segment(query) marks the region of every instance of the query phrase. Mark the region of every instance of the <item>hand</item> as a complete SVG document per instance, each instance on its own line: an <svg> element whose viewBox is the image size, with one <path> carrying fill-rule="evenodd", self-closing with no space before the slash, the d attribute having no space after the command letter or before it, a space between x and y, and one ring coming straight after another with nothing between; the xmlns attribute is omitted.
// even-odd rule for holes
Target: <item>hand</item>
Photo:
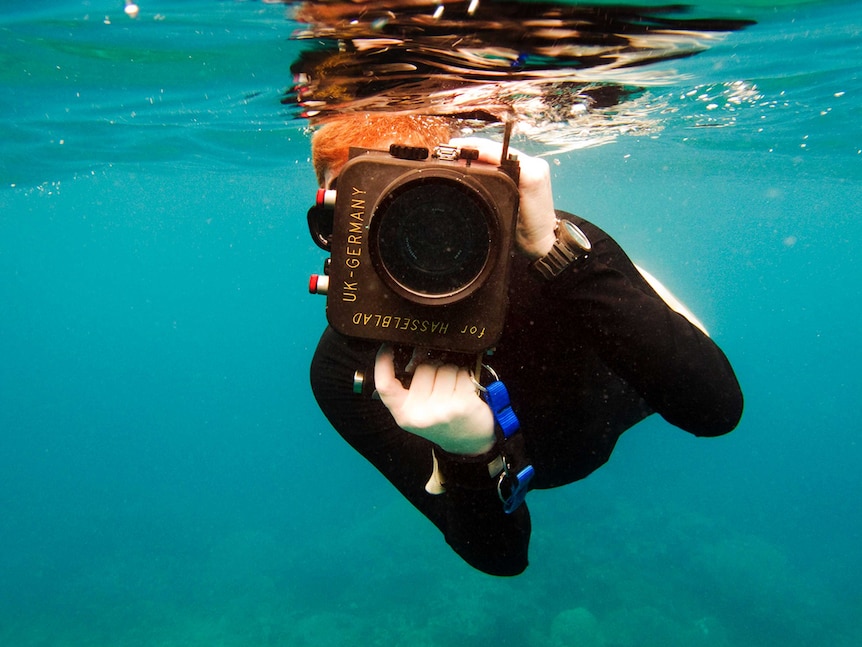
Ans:
<svg viewBox="0 0 862 647"><path fill-rule="evenodd" d="M550 251L556 239L555 227L556 223L549 165L544 159L527 156L511 148L508 152L517 154L520 164L520 206L516 234L516 243L520 251L532 260L542 257ZM473 148L479 151L479 161L497 165L500 161L502 150L502 144L481 138L455 138L449 142L452 146Z"/></svg>
<svg viewBox="0 0 862 647"><path fill-rule="evenodd" d="M381 399L399 426L406 431L425 438L449 453L464 455L479 455L491 450L495 442L493 414L487 404L479 397L467 369L450 364L421 363L415 368L410 388L406 390L395 375L394 354L390 346L384 345L377 354L374 377L376 389Z"/></svg>

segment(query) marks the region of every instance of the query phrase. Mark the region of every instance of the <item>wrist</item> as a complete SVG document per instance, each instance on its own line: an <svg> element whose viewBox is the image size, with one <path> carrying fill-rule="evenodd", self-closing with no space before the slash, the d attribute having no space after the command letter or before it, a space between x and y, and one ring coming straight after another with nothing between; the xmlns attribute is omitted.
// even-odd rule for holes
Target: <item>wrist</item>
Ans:
<svg viewBox="0 0 862 647"><path fill-rule="evenodd" d="M465 459L470 459L482 456L494 449L496 442L496 438L492 432L486 435L461 437L455 442L445 443L448 446L438 445L442 451L449 455L462 457Z"/></svg>
<svg viewBox="0 0 862 647"><path fill-rule="evenodd" d="M438 449L434 453L441 483L444 489L460 488L470 490L489 490L496 487L498 477L504 466L503 460L498 446L495 442L489 451L473 456L454 454Z"/></svg>
<svg viewBox="0 0 862 647"><path fill-rule="evenodd" d="M556 218L552 218L548 224L539 231L530 233L519 237L519 248L522 254L527 257L531 262L548 255L557 239L556 230Z"/></svg>
<svg viewBox="0 0 862 647"><path fill-rule="evenodd" d="M532 262L531 266L537 278L547 281L553 279L571 266L583 264L590 256L592 249L592 245L585 233L573 222L567 219L556 220L555 239L549 251Z"/></svg>
<svg viewBox="0 0 862 647"><path fill-rule="evenodd" d="M551 250L556 240L555 232L551 231L537 239L521 245L521 252L532 262L547 255Z"/></svg>

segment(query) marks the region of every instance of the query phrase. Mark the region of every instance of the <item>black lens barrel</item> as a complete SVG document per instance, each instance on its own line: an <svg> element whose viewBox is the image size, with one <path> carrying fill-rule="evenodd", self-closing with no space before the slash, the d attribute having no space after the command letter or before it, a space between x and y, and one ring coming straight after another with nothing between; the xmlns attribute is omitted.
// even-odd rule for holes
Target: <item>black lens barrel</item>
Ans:
<svg viewBox="0 0 862 647"><path fill-rule="evenodd" d="M495 220L489 207L474 190L448 178L432 177L408 182L396 188L379 205L374 215L372 234L375 259L384 278L404 294L425 297L447 297L473 288L489 262Z"/></svg>

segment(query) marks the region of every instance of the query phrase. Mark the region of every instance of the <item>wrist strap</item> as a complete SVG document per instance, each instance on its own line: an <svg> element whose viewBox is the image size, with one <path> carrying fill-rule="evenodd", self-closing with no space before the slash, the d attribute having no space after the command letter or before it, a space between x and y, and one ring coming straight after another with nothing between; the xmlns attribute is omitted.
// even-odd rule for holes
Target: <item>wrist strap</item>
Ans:
<svg viewBox="0 0 862 647"><path fill-rule="evenodd" d="M438 447L432 450L435 471L426 486L426 490L431 494L439 494L449 489L457 488L476 491L487 490L494 487L492 479L496 478L502 471L502 459L496 444L492 450L479 456L465 456L448 453Z"/></svg>

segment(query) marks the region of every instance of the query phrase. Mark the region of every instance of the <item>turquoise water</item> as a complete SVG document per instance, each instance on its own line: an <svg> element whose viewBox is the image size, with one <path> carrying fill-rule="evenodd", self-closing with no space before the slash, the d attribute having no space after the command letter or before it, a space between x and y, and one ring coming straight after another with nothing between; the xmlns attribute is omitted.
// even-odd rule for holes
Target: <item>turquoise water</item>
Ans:
<svg viewBox="0 0 862 647"><path fill-rule="evenodd" d="M587 480L559 490L530 494L534 528L530 569L516 580L500 580L474 572L450 552L433 528L330 430L310 398L306 370L324 320L323 301L306 293L307 276L323 263L304 226L315 183L307 162L308 136L280 103L297 47L282 6L252 2L142 2L139 20L128 19L120 2L42 2L0 9L0 142L0 646L236 645L587 646L855 646L861 643L862 431L859 270L856 266L862 198L862 3L829 3L763 8L722 5L720 11L760 21L699 56L672 65L687 78L651 92L662 107L660 130L550 157L559 203L610 230L638 262L658 276L702 319L733 362L748 398L742 425L728 437L699 441L654 419L625 434L611 462Z"/></svg>

